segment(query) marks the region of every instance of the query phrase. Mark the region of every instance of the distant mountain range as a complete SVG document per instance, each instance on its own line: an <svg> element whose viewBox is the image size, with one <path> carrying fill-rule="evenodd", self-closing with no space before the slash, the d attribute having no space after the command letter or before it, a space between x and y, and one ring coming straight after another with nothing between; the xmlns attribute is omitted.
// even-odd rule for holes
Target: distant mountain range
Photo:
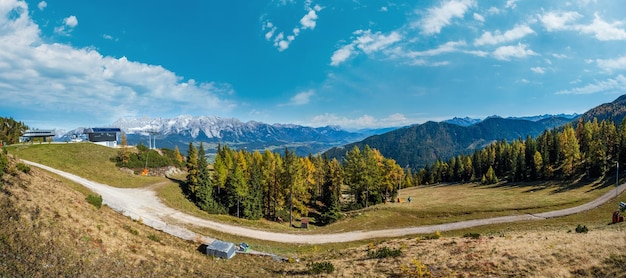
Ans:
<svg viewBox="0 0 626 278"><path fill-rule="evenodd" d="M362 148L366 145L379 150L383 156L395 159L401 166L417 169L435 161L439 158L446 159L464 153L468 153L481 148L495 141L506 139L511 140L528 136L536 136L545 130L561 126L572 121L568 118L554 117L536 121L517 119L508 119L496 117L491 117L469 126L465 126L443 122L430 122L398 129L384 134L371 136L359 142L348 144L342 147L335 147L325 153L330 157L343 158L346 152L356 146Z"/></svg>
<svg viewBox="0 0 626 278"><path fill-rule="evenodd" d="M203 141L208 154L214 152L218 143L237 149L281 151L285 148L294 149L298 155L316 154L326 151L332 157L341 157L346 149L356 145L363 146L367 144L380 150L383 155L396 159L400 164L418 167L431 162L438 158L446 158L460 153L472 151L496 140L522 138L528 135L535 136L548 128L558 127L577 118L578 114L563 114L513 118L501 118L494 115L483 120L470 118L456 118L441 122L430 122L399 128L364 129L356 131L347 131L336 126L312 127L289 124L268 124L254 121L244 122L237 119L212 116L180 116L173 118L121 118L108 127L118 127L125 133L130 145L142 144L149 145L148 137L153 136L156 140L156 147L172 149L176 146L185 153L190 142L197 144ZM67 132L57 130L57 141L67 141L82 134L84 127ZM603 115L602 111L615 111L611 108L601 108L592 115Z"/></svg>
<svg viewBox="0 0 626 278"><path fill-rule="evenodd" d="M573 114L559 114L555 115L547 114L535 116L517 117L509 117L505 119L527 120L535 122L546 119L557 117L555 118L575 119L581 115L575 113ZM444 122L457 125L467 127L481 122L485 119L481 119L466 117L461 118L455 117L452 119L446 120L442 122ZM495 115L493 116L487 117L487 119L492 118L501 118Z"/></svg>
<svg viewBox="0 0 626 278"><path fill-rule="evenodd" d="M189 142L199 143L204 142L208 153L214 151L218 144L228 145L233 148L237 149L282 151L286 147L294 149L297 154L305 156L311 153L316 154L335 146L338 146L360 140L374 134L378 134L388 131L384 129L375 129L350 132L335 126L317 127L317 128L288 124L267 124L253 121L245 122L232 118L224 118L212 116L181 116L174 118L121 118L109 126L119 128L126 134L129 145L134 145L140 142L146 146L150 145L148 140L149 136L154 136L157 147L173 149L177 145L182 152L186 152ZM83 128L79 128L65 133L56 141L66 141L82 133Z"/></svg>
<svg viewBox="0 0 626 278"><path fill-rule="evenodd" d="M575 126L579 118L590 120L596 118L601 121L609 119L620 125L626 115L626 94L612 102L600 105L580 115L576 114L544 115L538 116L511 118L489 117L483 120L468 118L456 118L441 122L429 122L419 125L408 126L379 135L371 136L361 141L330 149L326 154L330 157L344 158L346 152L356 146L363 148L366 144L377 149L386 157L395 159L400 165L418 169L439 159L445 160L457 155L474 151L498 140L512 140L529 136L535 137L547 129L559 127L569 123Z"/></svg>

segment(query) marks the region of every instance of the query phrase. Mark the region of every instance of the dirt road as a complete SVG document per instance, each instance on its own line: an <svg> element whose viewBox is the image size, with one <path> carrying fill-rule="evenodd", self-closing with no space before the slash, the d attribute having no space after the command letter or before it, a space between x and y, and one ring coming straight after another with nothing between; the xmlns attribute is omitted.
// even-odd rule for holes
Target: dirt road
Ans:
<svg viewBox="0 0 626 278"><path fill-rule="evenodd" d="M180 212L163 204L151 189L145 188L128 189L124 188L117 188L95 182L40 164L28 161L23 162L57 174L82 185L101 195L105 204L115 210L134 219L140 219L145 224L154 228L187 240L197 240L210 243L213 239L193 232L181 226L180 223L192 224L216 230L222 232L246 237L278 242L314 244L355 241L374 238L389 237L396 237L414 234L422 234L461 229L485 225L530 220L539 220L563 216L577 213L592 209L614 199L616 191L612 190L593 201L576 207L566 209L535 214L527 214L472 220L434 225L371 231L357 231L328 234L311 234L307 235L269 232L225 224L203 219ZM616 189L620 193L626 189L626 184L622 184Z"/></svg>

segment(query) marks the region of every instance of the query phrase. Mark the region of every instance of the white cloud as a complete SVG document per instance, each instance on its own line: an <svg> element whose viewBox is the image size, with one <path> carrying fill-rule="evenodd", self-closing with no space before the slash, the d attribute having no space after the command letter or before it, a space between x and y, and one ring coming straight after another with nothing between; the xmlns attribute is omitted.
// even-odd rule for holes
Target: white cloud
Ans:
<svg viewBox="0 0 626 278"><path fill-rule="evenodd" d="M515 9L516 7L516 2L519 0L507 0L505 7L508 8L510 8Z"/></svg>
<svg viewBox="0 0 626 278"><path fill-rule="evenodd" d="M37 6L39 10L43 11L47 6L47 2L43 1L39 2Z"/></svg>
<svg viewBox="0 0 626 278"><path fill-rule="evenodd" d="M130 61L123 57L118 59L102 55L94 49L86 48L79 49L60 43L46 43L39 37L40 29L29 17L28 8L24 2L4 2L8 10L0 9L0 20L3 30L0 34L0 87L3 91L0 107L30 107L44 111L59 111L69 117L81 118L92 117L99 123L111 122L122 116L131 115L144 115L149 112L155 115L177 115L182 111L199 114L210 109L217 111L228 111L236 105L219 97L233 92L231 85L212 82L197 83L191 80L186 82L174 73L160 66ZM71 18L66 24L76 26ZM19 12L18 16L12 15L8 11ZM162 103L171 103L167 107Z"/></svg>
<svg viewBox="0 0 626 278"><path fill-rule="evenodd" d="M441 45L437 48L423 51L414 51L408 52L404 55L411 58L417 57L432 56L442 55L440 54L455 52L460 52L459 47L465 46L467 45L465 41L452 41Z"/></svg>
<svg viewBox="0 0 626 278"><path fill-rule="evenodd" d="M63 19L63 25L54 28L54 32L61 35L69 35L70 32L78 25L78 21L76 17L76 16L73 15Z"/></svg>
<svg viewBox="0 0 626 278"><path fill-rule="evenodd" d="M621 40L626 40L626 30L622 29L625 23L621 21L617 21L610 23L601 18L596 12L594 15L594 19L592 23L586 25L584 24L573 24L583 16L576 12L548 12L538 18L540 19L547 31L562 31L566 30L571 31L577 31L584 34L590 34L600 41Z"/></svg>
<svg viewBox="0 0 626 278"><path fill-rule="evenodd" d="M358 35L354 43L358 49L361 49L364 53L368 54L382 50L390 45L399 41L403 38L401 36L398 32L394 31L386 35L380 32L372 33L371 30L359 30L354 34Z"/></svg>
<svg viewBox="0 0 626 278"><path fill-rule="evenodd" d="M532 67L531 70L532 71L539 74L544 74L546 69L542 67Z"/></svg>
<svg viewBox="0 0 626 278"><path fill-rule="evenodd" d="M344 62L351 57L351 56L355 54L354 51L354 46L353 44L349 44L343 46L334 52L331 58L331 63L329 64L333 66L337 66L340 64Z"/></svg>
<svg viewBox="0 0 626 278"><path fill-rule="evenodd" d="M69 27L72 28L76 27L78 25L78 21L76 17L77 16L72 15L64 19L64 24Z"/></svg>
<svg viewBox="0 0 626 278"><path fill-rule="evenodd" d="M621 70L626 69L626 55L624 56L618 57L614 59L599 59L595 60L598 66L599 67L605 71L610 72L611 72L615 70Z"/></svg>
<svg viewBox="0 0 626 278"><path fill-rule="evenodd" d="M311 9L306 15L301 18L300 22L302 26L302 29L314 29L316 26L316 21L318 17L315 10Z"/></svg>
<svg viewBox="0 0 626 278"><path fill-rule="evenodd" d="M308 104L310 102L310 98L315 94L315 90L310 90L302 92L301 92L297 94L290 99L290 105L297 105L295 106Z"/></svg>
<svg viewBox="0 0 626 278"><path fill-rule="evenodd" d="M513 41L518 40L530 34L536 33L528 26L526 25L519 25L508 31L502 34L498 29L493 34L490 32L486 32L479 38L475 40L474 44L478 46L489 44L497 44L509 42Z"/></svg>
<svg viewBox="0 0 626 278"><path fill-rule="evenodd" d="M267 28L270 30L266 32L264 38L269 41L273 37L275 32L276 32L277 28L273 26L274 25L270 22L269 21L266 25L266 29Z"/></svg>
<svg viewBox="0 0 626 278"><path fill-rule="evenodd" d="M266 21L262 25L262 31L265 32L264 36L267 41L273 41L273 45L281 52L289 48L290 44L299 36L302 30L312 30L316 28L318 17L318 12L322 11L323 7L316 5L312 6L312 0L306 0L304 6L307 12L299 21L299 25L291 29L292 34L285 34L285 32L278 32L279 28L270 21ZM293 1L288 1L286 2L282 1L279 6L283 6L287 3L293 3Z"/></svg>
<svg viewBox="0 0 626 278"><path fill-rule="evenodd" d="M336 66L345 61L352 56L358 54L358 50L368 55L384 50L393 44L400 41L402 37L398 32L394 31L386 35L380 32L372 33L371 30L358 30L353 33L356 36L351 43L343 46L334 52L331 58L331 65Z"/></svg>
<svg viewBox="0 0 626 278"><path fill-rule="evenodd" d="M543 24L547 31L552 31L567 30L571 28L569 24L583 17L578 12L549 12L540 16L539 19Z"/></svg>
<svg viewBox="0 0 626 278"><path fill-rule="evenodd" d="M601 81L581 87L576 88L568 90L563 90L555 93L558 94L572 94L576 95L583 94L590 94L606 92L608 93L615 92L623 92L626 88L626 77L620 74L614 78Z"/></svg>
<svg viewBox="0 0 626 278"><path fill-rule="evenodd" d="M620 21L609 23L605 21L596 13L594 17L594 21L589 25L581 25L575 26L575 29L583 33L589 34L593 34L597 39L602 41L617 40L626 40L626 32L624 29L618 28L624 25L624 23Z"/></svg>
<svg viewBox="0 0 626 278"><path fill-rule="evenodd" d="M531 50L527 49L527 45L521 43L516 46L502 46L497 48L493 53L494 57L499 60L509 60L512 58L524 58L528 56L539 55Z"/></svg>
<svg viewBox="0 0 626 278"><path fill-rule="evenodd" d="M502 11L496 7L493 6L489 8L488 11L489 14L498 14Z"/></svg>
<svg viewBox="0 0 626 278"><path fill-rule="evenodd" d="M396 113L383 118L377 118L367 114L354 118L350 118L331 113L325 113L327 114L318 115L312 118L310 122L307 125L316 127L321 126L340 126L344 128L356 130L356 129L373 128L396 127L406 126L411 124L415 124L416 120L407 118L404 114Z"/></svg>
<svg viewBox="0 0 626 278"><path fill-rule="evenodd" d="M476 21L483 22L485 22L485 20L484 16L481 15L477 13L475 13L474 12L473 17Z"/></svg>
<svg viewBox="0 0 626 278"><path fill-rule="evenodd" d="M102 36L104 39L113 41L118 42L119 40L119 38L114 37L111 35L107 34L103 34Z"/></svg>
<svg viewBox="0 0 626 278"><path fill-rule="evenodd" d="M418 24L421 29L423 34L430 35L440 33L442 28L451 24L452 19L457 18L462 18L467 11L476 4L474 0L449 0L442 3L440 6L428 9L426 15Z"/></svg>
<svg viewBox="0 0 626 278"><path fill-rule="evenodd" d="M388 7L384 6L380 8L380 11L383 12L387 12L388 11Z"/></svg>

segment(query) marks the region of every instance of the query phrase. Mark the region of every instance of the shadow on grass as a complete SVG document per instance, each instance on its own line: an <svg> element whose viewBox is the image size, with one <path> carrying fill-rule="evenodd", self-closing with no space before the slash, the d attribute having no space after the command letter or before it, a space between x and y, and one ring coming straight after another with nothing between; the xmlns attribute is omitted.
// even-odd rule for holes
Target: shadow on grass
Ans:
<svg viewBox="0 0 626 278"><path fill-rule="evenodd" d="M191 192L190 192L188 187L186 181L180 179L169 177L165 177L168 179L172 182L177 184L181 190L185 197L187 197L189 196Z"/></svg>
<svg viewBox="0 0 626 278"><path fill-rule="evenodd" d="M592 192L598 190L604 189L608 187L615 186L614 176L603 176L595 178L582 175L576 177L564 180L557 180L518 182L512 182L504 181L497 184L487 185L477 184L473 187L486 189L527 188L523 193L530 193L543 190L551 190L549 194L556 194L578 189L589 186L591 186L591 188L585 192ZM625 181L624 180L620 180L620 184Z"/></svg>

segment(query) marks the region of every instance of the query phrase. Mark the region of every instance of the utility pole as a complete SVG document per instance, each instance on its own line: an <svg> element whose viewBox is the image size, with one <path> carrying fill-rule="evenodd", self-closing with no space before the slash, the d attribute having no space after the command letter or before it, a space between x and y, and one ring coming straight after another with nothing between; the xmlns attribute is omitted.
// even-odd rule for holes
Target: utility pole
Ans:
<svg viewBox="0 0 626 278"><path fill-rule="evenodd" d="M619 184L619 161L615 163L616 167L615 168L615 200L617 203L617 209L619 209L621 208L619 203L618 192L617 188Z"/></svg>

